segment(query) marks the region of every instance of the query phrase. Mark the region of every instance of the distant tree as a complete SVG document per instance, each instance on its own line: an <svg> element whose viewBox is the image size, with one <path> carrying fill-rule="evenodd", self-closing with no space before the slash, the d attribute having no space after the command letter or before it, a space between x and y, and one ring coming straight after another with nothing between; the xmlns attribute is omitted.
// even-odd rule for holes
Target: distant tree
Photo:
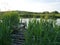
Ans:
<svg viewBox="0 0 60 45"><path fill-rule="evenodd" d="M60 13L58 11L54 11L51 13L58 14Z"/></svg>
<svg viewBox="0 0 60 45"><path fill-rule="evenodd" d="M43 12L43 14L50 14L48 13L50 12L47 11Z"/></svg>

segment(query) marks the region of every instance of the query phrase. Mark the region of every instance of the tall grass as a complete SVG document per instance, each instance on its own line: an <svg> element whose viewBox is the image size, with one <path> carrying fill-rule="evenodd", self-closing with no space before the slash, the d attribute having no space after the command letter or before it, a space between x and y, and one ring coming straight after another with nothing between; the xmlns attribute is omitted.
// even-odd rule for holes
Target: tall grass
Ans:
<svg viewBox="0 0 60 45"><path fill-rule="evenodd" d="M3 22L0 21L0 45L11 45L11 41L12 43L11 38L12 29L13 31L12 25L17 25L19 23L19 19L17 13L13 12L15 13L9 12L8 13L4 13L4 14L0 20L3 20L1 21Z"/></svg>
<svg viewBox="0 0 60 45"><path fill-rule="evenodd" d="M51 20L41 18L40 21L38 21L35 19L29 21L28 28L25 33L25 45L56 45L57 39L56 41L58 33L59 32L60 32L60 31L58 30L60 30L60 29L59 29L60 27L58 28L58 26L56 26L55 21L53 19L49 19Z"/></svg>

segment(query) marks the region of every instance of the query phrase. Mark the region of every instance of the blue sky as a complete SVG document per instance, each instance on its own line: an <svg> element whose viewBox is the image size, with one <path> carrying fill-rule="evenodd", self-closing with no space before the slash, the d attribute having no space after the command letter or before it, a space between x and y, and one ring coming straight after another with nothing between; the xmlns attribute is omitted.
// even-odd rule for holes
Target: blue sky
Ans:
<svg viewBox="0 0 60 45"><path fill-rule="evenodd" d="M0 11L15 10L28 11L37 12L50 11L55 11L56 10L60 12L60 0L0 0Z"/></svg>

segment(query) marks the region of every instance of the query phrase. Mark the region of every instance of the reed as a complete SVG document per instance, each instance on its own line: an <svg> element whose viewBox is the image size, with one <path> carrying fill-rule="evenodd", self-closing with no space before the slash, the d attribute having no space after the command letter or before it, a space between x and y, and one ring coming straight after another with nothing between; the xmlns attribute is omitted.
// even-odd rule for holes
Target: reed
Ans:
<svg viewBox="0 0 60 45"><path fill-rule="evenodd" d="M4 13L4 14L0 20L3 20L1 21L3 22L0 21L0 45L11 45L12 41L11 38L11 34L13 30L13 25L17 25L19 23L19 19L17 13L13 12L15 13L9 12L8 13Z"/></svg>
<svg viewBox="0 0 60 45"><path fill-rule="evenodd" d="M40 21L38 21L34 18L33 20L30 19L27 30L26 29L25 36L25 45L56 45L58 33L59 32L60 32L59 30L60 26L59 29L57 25L56 27L55 21L53 19L49 19L51 20L41 18Z"/></svg>

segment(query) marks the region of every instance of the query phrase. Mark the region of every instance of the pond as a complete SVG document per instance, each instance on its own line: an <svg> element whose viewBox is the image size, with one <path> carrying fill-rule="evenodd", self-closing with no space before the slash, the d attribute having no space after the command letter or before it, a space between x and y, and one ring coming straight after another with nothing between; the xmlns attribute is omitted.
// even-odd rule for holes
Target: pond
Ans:
<svg viewBox="0 0 60 45"><path fill-rule="evenodd" d="M29 20L32 20L34 18L22 18L22 22L28 24ZM60 18L56 19L56 23L59 27L60 25ZM40 18L35 18L38 20L40 20ZM1 23L3 21L1 20L0 20ZM21 19L20 20L21 22Z"/></svg>
<svg viewBox="0 0 60 45"><path fill-rule="evenodd" d="M22 22L28 24L29 20L32 20L34 18L22 18ZM60 25L60 18L56 19L56 23L59 27ZM37 20L40 20L40 18L37 18ZM21 19L20 20L21 22Z"/></svg>

